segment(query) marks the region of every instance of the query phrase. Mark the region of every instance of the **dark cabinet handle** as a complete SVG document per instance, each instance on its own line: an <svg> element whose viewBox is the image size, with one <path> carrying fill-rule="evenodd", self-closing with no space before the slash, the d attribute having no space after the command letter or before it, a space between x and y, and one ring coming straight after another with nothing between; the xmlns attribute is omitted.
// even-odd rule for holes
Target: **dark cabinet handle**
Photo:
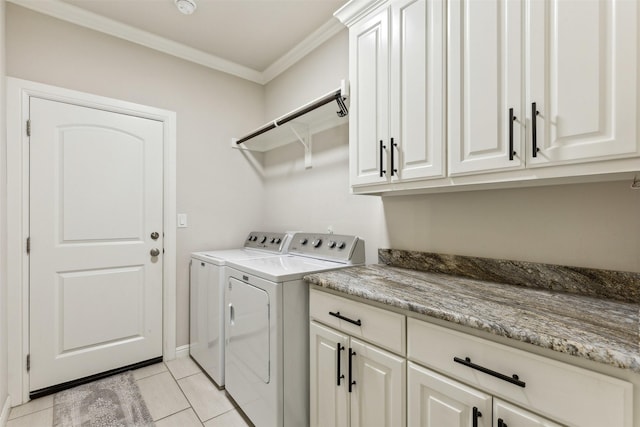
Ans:
<svg viewBox="0 0 640 427"><path fill-rule="evenodd" d="M518 118L514 116L514 109L510 107L509 112L509 160L512 161L516 152L514 151L513 130L513 123Z"/></svg>
<svg viewBox="0 0 640 427"><path fill-rule="evenodd" d="M384 174L386 174L386 170L383 169L383 159L384 149L386 149L386 147L383 143L383 140L380 140L379 148L380 154L380 171L379 176L382 177L383 177Z"/></svg>
<svg viewBox="0 0 640 427"><path fill-rule="evenodd" d="M525 382L519 380L519 376L515 374L511 376L508 376L473 363L471 361L469 357L463 358L454 357L453 361L459 363L471 368L482 372L487 374L498 378L513 384L524 388L526 384Z"/></svg>
<svg viewBox="0 0 640 427"><path fill-rule="evenodd" d="M362 324L360 319L356 320L353 320L344 316L341 315L339 311L337 312L329 312L329 315L336 317L342 320L344 320L350 323L354 324L358 326L361 326Z"/></svg>
<svg viewBox="0 0 640 427"><path fill-rule="evenodd" d="M537 109L536 102L533 102L532 105L531 117L532 127L532 156L535 158L540 150L537 146L537 116L539 115L539 111Z"/></svg>
<svg viewBox="0 0 640 427"><path fill-rule="evenodd" d="M339 343L337 343L337 386L340 386L341 379L344 379L344 374L341 374L341 352L346 348Z"/></svg>
<svg viewBox="0 0 640 427"><path fill-rule="evenodd" d="M390 138L391 145L391 149L390 147L391 153L391 176L394 176L394 174L397 174L397 170L395 167L394 153L396 146L397 148L397 143L394 142L394 138Z"/></svg>
<svg viewBox="0 0 640 427"><path fill-rule="evenodd" d="M477 407L473 407L472 418L472 426L474 427L478 427L478 418L482 417L482 413L479 411Z"/></svg>
<svg viewBox="0 0 640 427"><path fill-rule="evenodd" d="M504 419L499 418L498 417L497 424L498 422L497 427L508 427L506 423L502 420Z"/></svg>
<svg viewBox="0 0 640 427"><path fill-rule="evenodd" d="M357 353L351 349L353 348L349 348L348 372L348 392L351 393L352 391L352 386L356 384L356 381L352 379L352 363L353 363L352 359L356 354Z"/></svg>

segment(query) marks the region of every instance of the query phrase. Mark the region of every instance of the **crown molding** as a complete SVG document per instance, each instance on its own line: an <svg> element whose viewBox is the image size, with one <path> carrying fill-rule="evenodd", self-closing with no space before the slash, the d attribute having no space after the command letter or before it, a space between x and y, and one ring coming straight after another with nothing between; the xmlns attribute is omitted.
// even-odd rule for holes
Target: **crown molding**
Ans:
<svg viewBox="0 0 640 427"><path fill-rule="evenodd" d="M262 72L253 69L154 34L120 22L113 20L59 0L5 0L37 12L138 44L200 65L263 85L269 82L340 31L345 27L340 22L332 18Z"/></svg>
<svg viewBox="0 0 640 427"><path fill-rule="evenodd" d="M353 0L348 2L335 12L334 16L342 22L345 26L350 26L366 15L371 11L387 1L388 0Z"/></svg>
<svg viewBox="0 0 640 427"><path fill-rule="evenodd" d="M332 18L308 36L288 52L277 60L263 71L263 83L265 84L272 80L314 50L331 38L336 35L346 27L335 18Z"/></svg>

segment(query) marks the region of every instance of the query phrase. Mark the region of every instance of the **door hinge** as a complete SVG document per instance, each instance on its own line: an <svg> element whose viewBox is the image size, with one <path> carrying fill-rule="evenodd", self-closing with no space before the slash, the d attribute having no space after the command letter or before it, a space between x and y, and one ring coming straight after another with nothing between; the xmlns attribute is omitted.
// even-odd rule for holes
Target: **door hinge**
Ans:
<svg viewBox="0 0 640 427"><path fill-rule="evenodd" d="M30 355L29 353L26 357L26 368L27 372L29 372L31 367Z"/></svg>
<svg viewBox="0 0 640 427"><path fill-rule="evenodd" d="M31 136L31 123L29 118L26 122L26 130L27 136Z"/></svg>
<svg viewBox="0 0 640 427"><path fill-rule="evenodd" d="M26 250L27 254L30 254L30 237L27 237L26 242Z"/></svg>

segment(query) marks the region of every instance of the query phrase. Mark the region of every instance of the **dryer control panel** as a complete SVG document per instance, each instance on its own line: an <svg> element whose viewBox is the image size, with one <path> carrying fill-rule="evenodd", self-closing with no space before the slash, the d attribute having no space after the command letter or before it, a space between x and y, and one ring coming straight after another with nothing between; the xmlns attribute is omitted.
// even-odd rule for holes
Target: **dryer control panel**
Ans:
<svg viewBox="0 0 640 427"><path fill-rule="evenodd" d="M355 236L320 233L297 233L293 235L289 248L289 253L296 255L305 256L355 265L360 264L364 264L365 260L364 245L364 241Z"/></svg>

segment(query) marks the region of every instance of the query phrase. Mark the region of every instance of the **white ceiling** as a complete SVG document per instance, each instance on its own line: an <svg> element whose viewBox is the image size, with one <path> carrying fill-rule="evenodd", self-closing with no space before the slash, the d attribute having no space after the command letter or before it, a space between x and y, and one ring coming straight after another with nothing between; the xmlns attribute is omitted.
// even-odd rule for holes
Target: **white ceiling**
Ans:
<svg viewBox="0 0 640 427"><path fill-rule="evenodd" d="M160 44L185 47L191 52L191 56L208 57L230 63L230 69L235 65L254 71L259 75L266 72L269 76L248 79L264 82L274 77L269 68L283 59L314 33L324 32L328 28L333 28L333 35L339 26L333 15L347 0L196 0L197 10L191 15L183 15L176 8L173 0L8 0L23 6L86 26L99 28L105 26L116 28L115 24L126 24L120 27L130 31L123 31L149 40L149 32L155 40L163 40ZM157 49L149 43L138 41L133 36L123 37ZM114 35L119 35L117 30L104 30ZM131 32L129 26L141 31Z"/></svg>

